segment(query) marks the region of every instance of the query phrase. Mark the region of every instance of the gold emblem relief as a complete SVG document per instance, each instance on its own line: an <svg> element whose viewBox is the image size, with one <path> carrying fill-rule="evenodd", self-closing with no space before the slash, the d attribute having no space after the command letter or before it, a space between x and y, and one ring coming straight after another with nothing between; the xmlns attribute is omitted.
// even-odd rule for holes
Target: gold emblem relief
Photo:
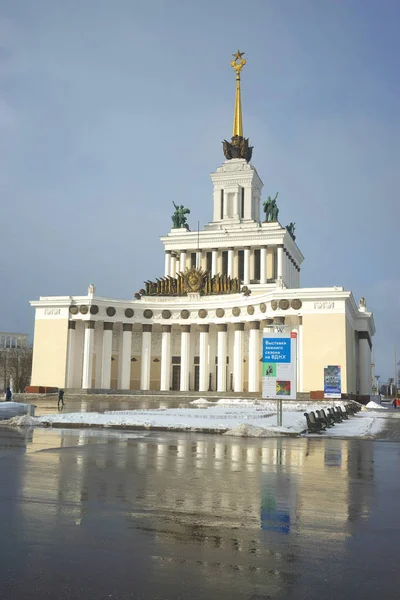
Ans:
<svg viewBox="0 0 400 600"><path fill-rule="evenodd" d="M204 280L206 273L199 269L194 268L184 273L184 279L185 289L186 293L193 293L200 292L203 288Z"/></svg>

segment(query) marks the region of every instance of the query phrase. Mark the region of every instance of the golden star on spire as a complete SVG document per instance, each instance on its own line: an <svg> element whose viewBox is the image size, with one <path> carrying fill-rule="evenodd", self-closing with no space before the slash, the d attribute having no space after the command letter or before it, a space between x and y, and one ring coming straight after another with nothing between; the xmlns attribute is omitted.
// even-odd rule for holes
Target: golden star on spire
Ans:
<svg viewBox="0 0 400 600"><path fill-rule="evenodd" d="M240 50L238 50L236 54L233 54L233 55L235 59L235 61L237 60L241 60L241 59L244 54L244 52L240 52Z"/></svg>

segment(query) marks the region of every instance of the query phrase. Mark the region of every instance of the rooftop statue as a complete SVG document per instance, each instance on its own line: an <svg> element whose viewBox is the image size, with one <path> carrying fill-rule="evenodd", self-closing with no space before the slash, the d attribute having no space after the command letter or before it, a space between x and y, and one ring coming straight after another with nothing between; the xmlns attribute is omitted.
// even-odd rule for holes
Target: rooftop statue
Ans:
<svg viewBox="0 0 400 600"><path fill-rule="evenodd" d="M182 205L177 205L173 202L175 208L175 212L172 216L173 228L184 228L189 229L187 221L186 214L190 214L190 209L186 208Z"/></svg>
<svg viewBox="0 0 400 600"><path fill-rule="evenodd" d="M271 199L271 196L268 196L266 201L263 204L263 209L266 216L264 223L265 222L271 222L276 221L278 220L279 208L277 207L276 200L278 196L279 192L278 191L273 199Z"/></svg>
<svg viewBox="0 0 400 600"><path fill-rule="evenodd" d="M294 241L296 238L295 234L294 236L295 227L295 223L291 222L290 224L286 226L286 228L288 232Z"/></svg>

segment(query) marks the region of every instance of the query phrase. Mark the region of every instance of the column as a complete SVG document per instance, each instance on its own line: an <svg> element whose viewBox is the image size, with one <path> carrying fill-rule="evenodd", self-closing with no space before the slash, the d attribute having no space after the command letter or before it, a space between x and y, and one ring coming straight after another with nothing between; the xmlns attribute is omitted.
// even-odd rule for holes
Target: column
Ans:
<svg viewBox="0 0 400 600"><path fill-rule="evenodd" d="M250 284L250 247L245 247L244 250L244 278L243 282L246 286Z"/></svg>
<svg viewBox="0 0 400 600"><path fill-rule="evenodd" d="M281 245L277 245L277 272L276 277L278 278L283 276L283 244L279 244Z"/></svg>
<svg viewBox="0 0 400 600"><path fill-rule="evenodd" d="M180 257L179 271L183 272L186 270L186 266L187 252L186 250L181 250Z"/></svg>
<svg viewBox="0 0 400 600"><path fill-rule="evenodd" d="M226 367L227 347L227 324L221 324L216 326L217 328L217 351L218 363L217 367L218 371L217 382L217 392L225 392L227 389Z"/></svg>
<svg viewBox="0 0 400 600"><path fill-rule="evenodd" d="M180 384L180 391L189 391L189 383L190 361L190 325L181 325L181 361Z"/></svg>
<svg viewBox="0 0 400 600"><path fill-rule="evenodd" d="M260 370L260 360L261 356L260 345L260 337L259 333L260 329L260 321L249 322L249 352L248 361L249 365L248 378L248 392L259 392Z"/></svg>
<svg viewBox="0 0 400 600"><path fill-rule="evenodd" d="M260 248L260 284L266 284L267 280L267 248L268 247L264 246Z"/></svg>
<svg viewBox="0 0 400 600"><path fill-rule="evenodd" d="M171 350L171 337L172 325L162 325L161 355L161 374L160 391L169 391L171 387L171 363L172 359Z"/></svg>
<svg viewBox="0 0 400 600"><path fill-rule="evenodd" d="M212 249L212 261L211 276L215 276L218 272L218 249Z"/></svg>
<svg viewBox="0 0 400 600"><path fill-rule="evenodd" d="M123 323L122 336L122 352L120 353L121 361L120 380L118 383L118 388L124 390L130 390L131 372L131 357L132 341L132 337L133 323Z"/></svg>
<svg viewBox="0 0 400 600"><path fill-rule="evenodd" d="M151 341L152 325L145 325L145 324L141 327L143 328L142 339L141 362L141 367L140 388L142 391L146 391L150 389L150 379L151 357Z"/></svg>
<svg viewBox="0 0 400 600"><path fill-rule="evenodd" d="M359 391L360 395L371 395L372 391L371 372L371 351L370 338L368 332L362 332L358 332L359 342L359 375L360 387Z"/></svg>
<svg viewBox="0 0 400 600"><path fill-rule="evenodd" d="M103 327L103 337L102 358L101 381L101 389L110 389L111 385L111 369L112 347L113 326L113 322L104 322Z"/></svg>
<svg viewBox="0 0 400 600"><path fill-rule="evenodd" d="M66 379L65 388L74 388L74 368L76 345L76 321L68 321L68 350L67 354L66 375Z"/></svg>
<svg viewBox="0 0 400 600"><path fill-rule="evenodd" d="M303 329L302 318L300 315L299 320L298 332L298 336L297 345L298 343L297 351L298 373L298 386L299 392L303 392L303 334Z"/></svg>
<svg viewBox="0 0 400 600"><path fill-rule="evenodd" d="M234 323L234 358L233 363L234 371L233 369L234 385L234 392L243 392L243 343L244 323Z"/></svg>
<svg viewBox="0 0 400 600"><path fill-rule="evenodd" d="M90 389L92 386L93 355L94 335L94 331L95 321L90 320L85 322L83 364L82 389Z"/></svg>
<svg viewBox="0 0 400 600"><path fill-rule="evenodd" d="M199 357L200 361L199 374L199 391L201 392L208 391L209 385L209 325L200 325L199 328L200 332L199 349Z"/></svg>
<svg viewBox="0 0 400 600"><path fill-rule="evenodd" d="M196 253L196 268L200 269L202 266L202 252L201 250L197 250Z"/></svg>
<svg viewBox="0 0 400 600"><path fill-rule="evenodd" d="M232 279L234 276L234 248L228 248L228 271L227 275L231 277Z"/></svg>
<svg viewBox="0 0 400 600"><path fill-rule="evenodd" d="M174 252L172 255L171 253L171 261L170 276L174 278L175 276L176 278L176 272L177 256Z"/></svg>
<svg viewBox="0 0 400 600"><path fill-rule="evenodd" d="M290 265L291 267L290 257L288 253L287 253L285 249L283 249L283 259L282 274L283 280L288 288L292 287L291 286L290 277Z"/></svg>
<svg viewBox="0 0 400 600"><path fill-rule="evenodd" d="M166 250L165 253L165 277L167 277L170 275L171 267L171 252L170 250Z"/></svg>

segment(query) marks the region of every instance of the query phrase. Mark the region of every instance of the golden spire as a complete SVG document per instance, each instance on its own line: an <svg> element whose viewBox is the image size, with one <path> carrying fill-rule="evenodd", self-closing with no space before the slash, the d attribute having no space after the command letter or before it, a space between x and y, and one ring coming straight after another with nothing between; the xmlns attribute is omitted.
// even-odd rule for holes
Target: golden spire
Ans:
<svg viewBox="0 0 400 600"><path fill-rule="evenodd" d="M234 70L236 74L236 92L235 105L233 127L233 137L238 136L243 137L242 114L241 99L240 78L240 74L242 69L246 63L246 60L242 58L245 53L238 50L237 53L233 54L234 60L231 61L231 65Z"/></svg>

